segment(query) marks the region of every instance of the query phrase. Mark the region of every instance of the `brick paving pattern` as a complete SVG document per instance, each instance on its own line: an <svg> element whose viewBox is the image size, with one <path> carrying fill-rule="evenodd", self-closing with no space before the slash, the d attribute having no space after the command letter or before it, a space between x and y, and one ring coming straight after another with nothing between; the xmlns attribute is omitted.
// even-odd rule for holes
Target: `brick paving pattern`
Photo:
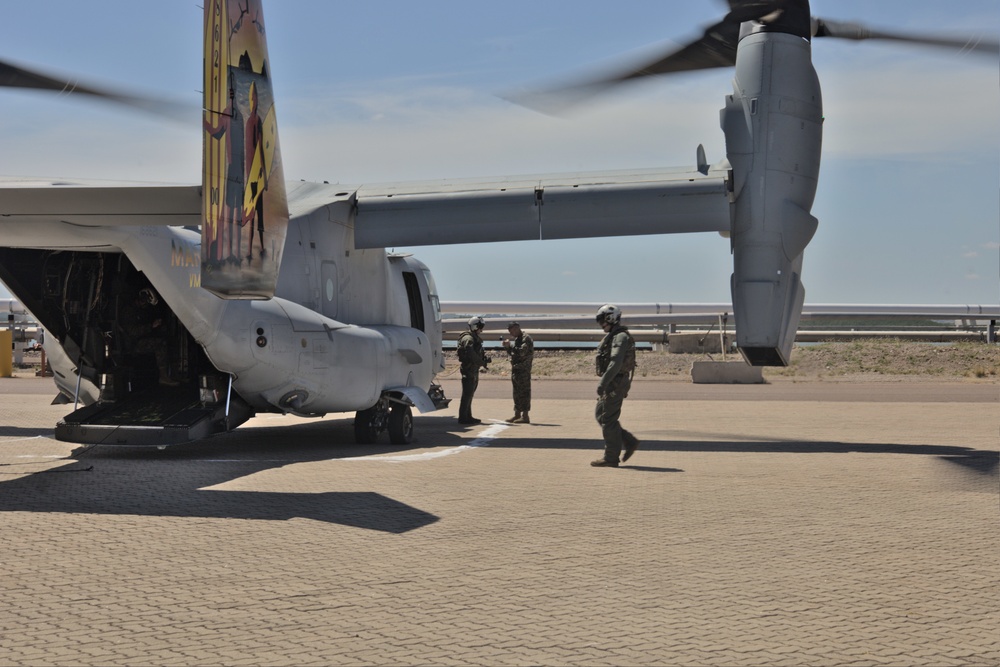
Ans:
<svg viewBox="0 0 1000 667"><path fill-rule="evenodd" d="M769 386L736 388L741 400L674 386L671 400L637 397L627 400L621 420L644 444L620 470L590 468L601 448L584 380L570 398L535 399L529 425L457 426L457 408L416 419L417 439L410 447L352 445L351 418L340 415L313 422L278 416L260 416L232 434L169 450L92 448L84 451L51 439L52 426L68 407L47 405L53 392L19 391L33 381L0 380L0 511L4 537L0 560L0 665L232 665L1000 665L1000 548L997 385L934 387L934 401L893 400L894 384L878 385L881 401L845 400L844 386L803 385L805 400L789 400L790 384L769 396ZM511 400L487 383L473 410L483 419L503 419L511 412Z"/></svg>

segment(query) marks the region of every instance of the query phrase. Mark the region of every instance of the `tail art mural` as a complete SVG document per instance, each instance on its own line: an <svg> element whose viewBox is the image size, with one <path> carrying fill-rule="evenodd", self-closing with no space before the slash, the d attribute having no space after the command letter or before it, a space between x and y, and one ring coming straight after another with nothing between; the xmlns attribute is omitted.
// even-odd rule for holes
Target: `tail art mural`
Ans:
<svg viewBox="0 0 1000 667"><path fill-rule="evenodd" d="M202 215L201 286L223 298L269 298L273 296L288 224L288 208L281 162L263 19L259 0L208 0L205 5L206 36L204 74L203 211Z"/></svg>

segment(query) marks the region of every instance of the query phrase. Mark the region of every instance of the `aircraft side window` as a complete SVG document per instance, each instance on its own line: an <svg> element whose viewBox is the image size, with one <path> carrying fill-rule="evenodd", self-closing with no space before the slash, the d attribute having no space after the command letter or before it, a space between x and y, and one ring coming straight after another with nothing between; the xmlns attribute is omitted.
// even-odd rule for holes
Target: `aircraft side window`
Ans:
<svg viewBox="0 0 1000 667"><path fill-rule="evenodd" d="M418 279L414 272L404 272L402 273L406 289L409 306L411 323L410 326L421 331L425 331L424 314Z"/></svg>
<svg viewBox="0 0 1000 667"><path fill-rule="evenodd" d="M321 281L320 287L323 298L321 304L321 310L324 315L331 318L336 318L338 314L339 281L336 263L329 261L323 261L321 267L320 277Z"/></svg>
<svg viewBox="0 0 1000 667"><path fill-rule="evenodd" d="M424 268L422 271L424 275L426 284L428 288L428 300L431 304L433 315L436 322L441 320L441 311L439 297L437 291L435 282L431 273L428 269Z"/></svg>

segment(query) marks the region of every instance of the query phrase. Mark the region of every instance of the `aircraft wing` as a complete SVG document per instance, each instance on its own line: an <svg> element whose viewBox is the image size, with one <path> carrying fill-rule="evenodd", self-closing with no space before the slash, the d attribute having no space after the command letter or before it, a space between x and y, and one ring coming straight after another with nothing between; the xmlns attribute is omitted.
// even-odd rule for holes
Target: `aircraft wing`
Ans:
<svg viewBox="0 0 1000 667"><path fill-rule="evenodd" d="M82 226L165 225L196 226L201 224L201 185L154 185L91 183L80 181L69 181L17 179L0 182L0 229L7 223L61 222Z"/></svg>
<svg viewBox="0 0 1000 667"><path fill-rule="evenodd" d="M449 180L361 186L356 191L355 247L369 248L714 231L728 233L730 226L728 171L722 168L702 171L650 169L613 172L526 176L486 180ZM0 223L60 222L87 227L179 225L192 227L201 224L202 188L197 185L151 185L17 179L0 182Z"/></svg>
<svg viewBox="0 0 1000 667"><path fill-rule="evenodd" d="M728 169L705 169L701 171L651 169L585 174L527 176L488 181L467 180L364 186L358 189L355 228L355 246L361 248L435 245L524 240L579 238L730 230Z"/></svg>

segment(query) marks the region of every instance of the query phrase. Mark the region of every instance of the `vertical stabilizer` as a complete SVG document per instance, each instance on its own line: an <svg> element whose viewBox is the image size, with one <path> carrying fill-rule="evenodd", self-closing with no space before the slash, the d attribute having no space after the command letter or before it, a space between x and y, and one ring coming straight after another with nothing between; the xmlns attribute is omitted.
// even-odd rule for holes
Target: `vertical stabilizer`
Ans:
<svg viewBox="0 0 1000 667"><path fill-rule="evenodd" d="M202 259L201 286L224 298L269 298L273 296L285 240L289 215L280 153L261 0L205 0L205 58L204 62Z"/></svg>

